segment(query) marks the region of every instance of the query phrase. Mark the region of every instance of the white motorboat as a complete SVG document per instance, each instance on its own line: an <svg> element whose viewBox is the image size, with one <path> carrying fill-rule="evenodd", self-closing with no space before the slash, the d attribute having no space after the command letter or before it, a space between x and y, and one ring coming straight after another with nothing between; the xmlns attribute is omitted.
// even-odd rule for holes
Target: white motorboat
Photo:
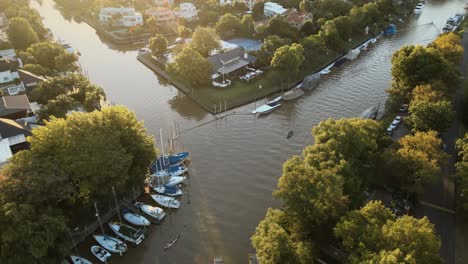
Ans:
<svg viewBox="0 0 468 264"><path fill-rule="evenodd" d="M182 164L174 166L171 166L166 169L156 171L154 174L158 176L180 176L188 172L188 168Z"/></svg>
<svg viewBox="0 0 468 264"><path fill-rule="evenodd" d="M158 186L162 185L171 186L175 186L181 184L185 181L186 177L180 176L173 176L175 177L164 175L159 175L156 173L157 174L150 175L152 182L152 186Z"/></svg>
<svg viewBox="0 0 468 264"><path fill-rule="evenodd" d="M84 258L78 256L72 255L71 254L70 258L73 264L92 264L92 262Z"/></svg>
<svg viewBox="0 0 468 264"><path fill-rule="evenodd" d="M302 96L305 94L303 90L298 86L297 86L288 91L282 95L282 99L287 101L289 100L293 100Z"/></svg>
<svg viewBox="0 0 468 264"><path fill-rule="evenodd" d="M126 252L128 248L126 244L120 240L116 238L104 235L94 235L95 240L100 244L103 248L112 253L122 254Z"/></svg>
<svg viewBox="0 0 468 264"><path fill-rule="evenodd" d="M149 226L150 224L149 220L145 218L145 217L135 213L133 213L127 209L125 207L122 211L123 217L125 220L131 224L138 226Z"/></svg>
<svg viewBox="0 0 468 264"><path fill-rule="evenodd" d="M335 62L332 63L320 71L321 76L322 75L326 75L330 73L331 72L331 68L335 65Z"/></svg>
<svg viewBox="0 0 468 264"><path fill-rule="evenodd" d="M182 190L176 186L159 186L153 188L154 191L160 194L169 196L173 196L173 197L182 195Z"/></svg>
<svg viewBox="0 0 468 264"><path fill-rule="evenodd" d="M144 233L144 231L140 229L138 230L128 225L122 223L116 222L110 222L108 224L111 230L119 237L123 239L128 242L130 242L136 245L140 244L143 240L145 238Z"/></svg>
<svg viewBox="0 0 468 264"><path fill-rule="evenodd" d="M91 251L94 256L102 262L105 262L110 259L111 255L111 253L110 253L102 247L97 245L95 245L91 247Z"/></svg>
<svg viewBox="0 0 468 264"><path fill-rule="evenodd" d="M370 43L375 44L377 42L377 38L371 38L370 41Z"/></svg>
<svg viewBox="0 0 468 264"><path fill-rule="evenodd" d="M416 7L413 12L416 15L418 15L422 13L424 7L424 3L418 3Z"/></svg>
<svg viewBox="0 0 468 264"><path fill-rule="evenodd" d="M147 54L151 53L151 50L149 48L145 47L140 49L139 48L138 54L140 55Z"/></svg>
<svg viewBox="0 0 468 264"><path fill-rule="evenodd" d="M280 100L282 99L281 95L273 100L268 102L265 104L257 108L253 111L252 110L252 114L265 114L269 113L273 111L277 108L281 106Z"/></svg>
<svg viewBox="0 0 468 264"><path fill-rule="evenodd" d="M160 221L165 217L165 213L164 210L158 207L153 207L153 206L138 202L135 203L135 207L136 207L142 211L147 215L159 221Z"/></svg>
<svg viewBox="0 0 468 264"><path fill-rule="evenodd" d="M162 195L151 195L152 199L157 203L162 206L169 208L176 208L176 209L180 207L180 202L173 197L166 196Z"/></svg>

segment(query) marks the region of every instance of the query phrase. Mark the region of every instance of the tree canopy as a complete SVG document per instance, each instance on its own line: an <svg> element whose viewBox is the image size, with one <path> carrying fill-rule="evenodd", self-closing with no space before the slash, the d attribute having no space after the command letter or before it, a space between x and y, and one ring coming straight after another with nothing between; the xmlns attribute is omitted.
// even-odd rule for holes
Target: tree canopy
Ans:
<svg viewBox="0 0 468 264"><path fill-rule="evenodd" d="M464 50L461 44L461 40L460 36L452 32L447 34L443 34L436 38L429 46L434 48L440 52L445 59L457 65L461 60L463 55Z"/></svg>
<svg viewBox="0 0 468 264"><path fill-rule="evenodd" d="M114 185L118 197L131 195L132 188L137 188L143 185L149 164L156 154L153 137L148 136L142 123L137 121L135 114L123 107L117 106L90 113L75 113L64 119L53 118L43 126L33 130L33 135L28 138L30 150L19 152L12 157L9 163L2 168L3 179L0 185L0 199L2 206L0 210L0 238L2 242L0 257L3 263L24 263L28 261L43 263L58 263L65 255L69 249L66 227L84 226L94 219L93 205L96 201L104 213L112 198L111 189ZM10 257L14 257L12 262L6 262Z"/></svg>
<svg viewBox="0 0 468 264"><path fill-rule="evenodd" d="M7 31L8 38L10 43L16 48L14 49L24 50L29 47L33 44L38 42L40 40L36 34L27 20L20 17L16 17L9 20L9 25Z"/></svg>
<svg viewBox="0 0 468 264"><path fill-rule="evenodd" d="M194 32L192 36L192 40L190 44L190 47L195 50L199 52L203 57L207 57L209 54L209 52L215 49L219 48L220 44L219 43L219 37L216 33L214 29L210 28L197 27Z"/></svg>
<svg viewBox="0 0 468 264"><path fill-rule="evenodd" d="M149 46L154 56L159 56L165 53L167 49L168 44L168 40L161 34L156 34L154 37L150 38L149 42Z"/></svg>
<svg viewBox="0 0 468 264"><path fill-rule="evenodd" d="M241 29L241 20L237 17L233 15L230 13L226 13L218 20L215 27L217 32L221 35L224 36L230 36L237 35Z"/></svg>
<svg viewBox="0 0 468 264"><path fill-rule="evenodd" d="M286 45L281 47L276 50L272 59L271 64L274 68L284 73L288 72L292 72L293 74L297 74L301 66L304 61L304 54L303 56L304 50L301 44L294 43L291 45Z"/></svg>
<svg viewBox="0 0 468 264"><path fill-rule="evenodd" d="M211 71L212 67L208 60L201 55L198 51L189 47L186 47L175 57L173 62L168 64L166 69L169 73L174 75L178 78L187 83L196 87L209 84L211 77Z"/></svg>
<svg viewBox="0 0 468 264"><path fill-rule="evenodd" d="M456 172L457 180L459 184L459 195L457 199L457 206L465 216L465 218L468 214L468 133L462 138L458 139L456 143L458 151L458 155L460 159L456 165Z"/></svg>
<svg viewBox="0 0 468 264"><path fill-rule="evenodd" d="M350 263L382 263L381 260L402 260L402 262L388 262L391 263L441 263L441 259L438 253L441 243L435 233L434 227L427 218L417 219L407 215L397 219L395 215L379 201L372 201L359 210L352 211L342 218L335 228L335 234L342 242L343 247L350 255Z"/></svg>

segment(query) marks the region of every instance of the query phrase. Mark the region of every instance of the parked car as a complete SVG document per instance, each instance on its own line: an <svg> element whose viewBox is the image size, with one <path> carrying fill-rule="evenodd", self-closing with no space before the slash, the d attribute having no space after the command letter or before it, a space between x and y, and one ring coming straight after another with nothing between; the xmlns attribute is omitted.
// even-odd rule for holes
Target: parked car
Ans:
<svg viewBox="0 0 468 264"><path fill-rule="evenodd" d="M396 127L395 128L401 123L402 119L402 118L401 116L397 116L393 121L391 125L392 126Z"/></svg>
<svg viewBox="0 0 468 264"><path fill-rule="evenodd" d="M402 112L406 112L408 110L409 106L408 104L404 104L400 107L399 111Z"/></svg>
<svg viewBox="0 0 468 264"><path fill-rule="evenodd" d="M386 131L388 135L392 135L394 130L395 129L391 126L389 127L388 127Z"/></svg>

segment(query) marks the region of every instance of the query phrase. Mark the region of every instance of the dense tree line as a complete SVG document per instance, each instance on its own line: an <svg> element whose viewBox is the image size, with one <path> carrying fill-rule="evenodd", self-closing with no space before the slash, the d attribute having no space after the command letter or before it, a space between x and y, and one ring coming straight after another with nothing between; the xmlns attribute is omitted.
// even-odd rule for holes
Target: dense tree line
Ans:
<svg viewBox="0 0 468 264"><path fill-rule="evenodd" d="M28 138L31 148L17 153L1 171L0 188L0 241L0 263L59 263L70 250L70 243L67 228L73 229L77 226L81 227L94 220L93 202L97 202L103 212L108 209L112 198L111 188L114 186L119 197L131 195L133 188L140 188L143 184L149 163L155 155L153 138L148 136L143 124L136 120L135 114L123 107L111 107L90 113L75 113L64 119L53 118L42 127L33 130L33 135Z"/></svg>

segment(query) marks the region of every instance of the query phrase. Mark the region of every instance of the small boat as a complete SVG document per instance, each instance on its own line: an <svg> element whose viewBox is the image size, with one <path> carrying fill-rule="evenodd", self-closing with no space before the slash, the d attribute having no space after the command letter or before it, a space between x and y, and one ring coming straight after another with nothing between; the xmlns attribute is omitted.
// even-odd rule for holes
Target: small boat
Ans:
<svg viewBox="0 0 468 264"><path fill-rule="evenodd" d="M93 235L94 238L103 248L112 253L122 254L126 252L128 248L126 244L120 240L116 238L104 235Z"/></svg>
<svg viewBox="0 0 468 264"><path fill-rule="evenodd" d="M110 222L108 224L111 230L119 237L123 239L128 242L130 242L136 245L140 244L143 240L145 238L144 233L144 231L140 229L138 230L128 225L122 223L116 222Z"/></svg>
<svg viewBox="0 0 468 264"><path fill-rule="evenodd" d="M373 106L368 109L367 109L362 113L360 117L364 119L376 119L378 114L379 108L378 106Z"/></svg>
<svg viewBox="0 0 468 264"><path fill-rule="evenodd" d="M283 100L287 100L286 101L295 99L300 97L304 95L304 91L300 88L297 86L288 91L281 96Z"/></svg>
<svg viewBox="0 0 468 264"><path fill-rule="evenodd" d="M92 262L84 258L77 256L71 255L70 258L73 264L92 264Z"/></svg>
<svg viewBox="0 0 468 264"><path fill-rule="evenodd" d="M173 196L173 197L182 195L182 191L179 187L175 186L157 186L159 187L154 187L153 190L160 194L166 195L169 196Z"/></svg>
<svg viewBox="0 0 468 264"><path fill-rule="evenodd" d="M377 38L371 38L370 41L370 43L375 44L377 42Z"/></svg>
<svg viewBox="0 0 468 264"><path fill-rule="evenodd" d="M150 205L145 204L140 202L136 202L135 205L135 207L139 209L147 215L159 221L160 221L165 217L165 213L164 210L158 207L154 207Z"/></svg>
<svg viewBox="0 0 468 264"><path fill-rule="evenodd" d="M365 44L362 44L359 48L360 51L367 51L368 45L368 43L363 43Z"/></svg>
<svg viewBox="0 0 468 264"><path fill-rule="evenodd" d="M173 246L180 236L180 234L177 235L177 236L172 239L164 246L164 250L166 250L170 248L172 246Z"/></svg>
<svg viewBox="0 0 468 264"><path fill-rule="evenodd" d="M331 72L331 68L334 67L335 63L333 61L333 63L329 65L322 70L320 72L321 75L326 75L330 73Z"/></svg>
<svg viewBox="0 0 468 264"><path fill-rule="evenodd" d="M275 100L270 101L254 110L253 112L252 110L252 114L265 114L269 113L273 111L277 108L281 106L280 100L283 98L280 96L274 99Z"/></svg>
<svg viewBox="0 0 468 264"><path fill-rule="evenodd" d="M122 210L123 218L128 222L131 224L138 226L149 226L150 224L150 222L144 217L138 214L133 213L126 208L123 208Z"/></svg>
<svg viewBox="0 0 468 264"><path fill-rule="evenodd" d="M413 11L414 14L417 15L421 14L423 10L424 6L424 4L422 3L418 3L416 7Z"/></svg>
<svg viewBox="0 0 468 264"><path fill-rule="evenodd" d="M151 53L151 50L148 48L147 47L139 49L138 54L139 55L147 54Z"/></svg>
<svg viewBox="0 0 468 264"><path fill-rule="evenodd" d="M169 208L174 208L176 209L180 207L180 202L173 197L166 196L162 195L151 195L152 199L157 203L162 206Z"/></svg>
<svg viewBox="0 0 468 264"><path fill-rule="evenodd" d="M291 129L288 133L286 138L288 139L292 137L293 135L294 137L294 131L292 130Z"/></svg>
<svg viewBox="0 0 468 264"><path fill-rule="evenodd" d="M163 175L159 173L158 173L150 175L151 179L152 177L152 186L158 186L162 185L171 186L175 186L181 184L185 181L186 177L180 176L171 176Z"/></svg>
<svg viewBox="0 0 468 264"><path fill-rule="evenodd" d="M180 165L185 162L189 155L189 153L187 152L180 152L180 153L173 155L165 155L157 158L152 162L151 166L150 166L153 171L157 171L166 169L171 166L176 166Z"/></svg>
<svg viewBox="0 0 468 264"><path fill-rule="evenodd" d="M91 251L94 256L102 262L106 262L111 257L111 253L110 253L106 250L100 246L96 245L95 245L91 247Z"/></svg>
<svg viewBox="0 0 468 264"><path fill-rule="evenodd" d="M213 263L216 264L223 264L224 262L222 257L221 256L217 256L216 258L215 256Z"/></svg>

